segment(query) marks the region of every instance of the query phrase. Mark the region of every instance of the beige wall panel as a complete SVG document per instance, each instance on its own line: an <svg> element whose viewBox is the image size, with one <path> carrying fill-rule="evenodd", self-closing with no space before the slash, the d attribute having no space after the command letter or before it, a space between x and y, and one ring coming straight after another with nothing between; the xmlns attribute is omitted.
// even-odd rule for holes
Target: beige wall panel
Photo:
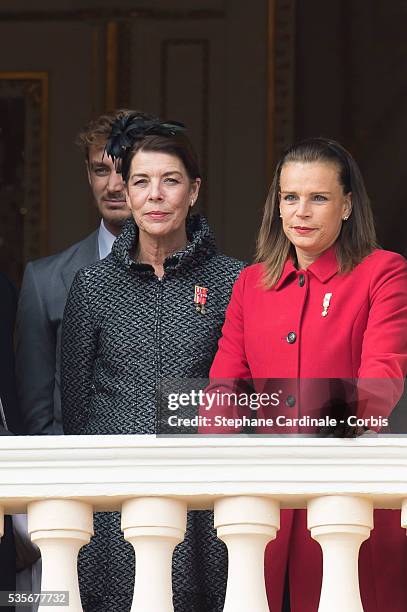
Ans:
<svg viewBox="0 0 407 612"><path fill-rule="evenodd" d="M161 51L162 76L161 91L161 112L163 116L171 118L181 117L183 122L188 126L189 133L199 155L201 170L204 180L200 197L201 209L208 216L208 191L210 187L210 170L208 166L208 148L207 144L209 125L209 70L210 42L206 39L171 39L164 42ZM216 190L212 195L216 198Z"/></svg>
<svg viewBox="0 0 407 612"><path fill-rule="evenodd" d="M135 13L126 28L130 35L119 40L120 74L129 75L128 82L118 88L120 103L186 121L201 158L205 181L201 199L220 246L227 253L249 260L252 256L266 191L267 43L267 0L237 2L230 0L204 0L192 3L182 0L171 3L161 0L109 3L101 1L62 0L56 5L45 0L40 0L34 9L74 10L102 8L112 10L128 7L152 10L142 18ZM73 143L78 128L90 117L103 109L105 80L104 29L102 24L81 23L65 20L27 23L3 22L0 27L1 70L46 70L50 76L49 252L53 252L79 239L94 227L96 220L88 192L81 157ZM20 4L4 5L1 10L31 8L28 1L14 0ZM170 19L168 13L180 10L179 19Z"/></svg>
<svg viewBox="0 0 407 612"><path fill-rule="evenodd" d="M187 125L190 136L199 154L204 180L204 187L200 199L201 206L219 236L221 232L221 213L223 198L223 152L219 135L224 129L223 123L224 83L224 44L223 40L224 24L222 20L206 21L193 21L142 20L133 23L132 36L131 65L132 82L131 93L132 105L144 110L183 122Z"/></svg>
<svg viewBox="0 0 407 612"><path fill-rule="evenodd" d="M201 200L206 214L217 236L219 246L229 254L248 259L252 255L266 188L266 154L266 3L262 2L250 13L231 4L223 18L172 21L166 20L140 20L133 23L131 38L132 46L130 57L132 78L131 91L131 106L183 121L188 125L192 139L201 157L206 187Z"/></svg>
<svg viewBox="0 0 407 612"><path fill-rule="evenodd" d="M267 141L267 22L267 2L263 0L255 2L239 2L227 0L228 17L226 35L226 71L224 75L226 87L226 96L224 101L225 115L225 127L224 148L225 154L224 245L225 251L246 259L252 259L267 188L267 157L266 153Z"/></svg>

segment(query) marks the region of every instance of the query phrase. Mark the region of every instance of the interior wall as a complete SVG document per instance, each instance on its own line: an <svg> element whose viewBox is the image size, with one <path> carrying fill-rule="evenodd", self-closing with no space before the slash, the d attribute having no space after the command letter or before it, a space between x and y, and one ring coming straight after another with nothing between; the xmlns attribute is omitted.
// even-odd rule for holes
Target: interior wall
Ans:
<svg viewBox="0 0 407 612"><path fill-rule="evenodd" d="M322 0L297 0L296 38L295 115L295 136L301 138L316 135L324 135L338 139L353 153L361 168L373 206L380 243L386 248L400 252L406 252L407 210L404 193L405 161L407 157L407 74L406 70L407 42L405 31L407 20L407 4L402 0L394 0L390 3L377 2L367 3L363 0L331 0L328 4Z"/></svg>
<svg viewBox="0 0 407 612"><path fill-rule="evenodd" d="M388 248L404 252L407 215L402 186L404 173L407 83L405 68L407 45L404 29L407 10L404 1L368 4L361 0L261 0L255 3L220 0L173 0L170 7L165 0L122 0L113 4L108 0L37 0L34 10L30 0L3 0L0 10L0 71L45 71L49 74L48 211L48 253L58 251L92 231L97 222L84 172L83 159L73 143L78 129L90 118L106 108L108 22L119 27L117 104L168 114L187 123L202 160L206 181L201 201L223 250L246 260L251 259L267 186L266 152L272 146L275 159L292 140L316 134L335 137L351 149L362 169L374 207L381 243ZM271 60L274 66L273 100L274 140L268 143L267 118L268 67ZM274 44L267 48L267 11L271 7L275 14Z"/></svg>
<svg viewBox="0 0 407 612"><path fill-rule="evenodd" d="M57 21L32 23L28 21L14 22L0 21L0 71L8 73L46 73L48 85L48 100L42 100L38 104L46 106L46 115L42 121L46 136L45 147L47 162L43 163L38 128L31 124L26 115L24 155L27 165L41 177L41 193L31 191L28 169L19 178L23 186L23 201L15 204L22 211L28 211L15 217L18 227L23 228L19 233L10 216L6 228L1 227L1 233L6 238L0 257L3 271L18 285L21 279L25 261L58 251L87 234L91 226L93 214L83 168L84 162L74 142L78 128L91 116L101 89L96 84L102 79L93 33L93 26L84 22ZM38 235L38 246L27 247L28 235ZM42 200L40 219L33 205L38 197ZM11 251L8 243L21 245ZM16 254L12 261L7 257L11 253ZM26 146L30 141L34 141L32 145Z"/></svg>
<svg viewBox="0 0 407 612"><path fill-rule="evenodd" d="M131 99L137 108L146 108L162 115L184 120L190 128L190 133L200 155L204 177L202 206L216 232L219 244L228 254L247 259L251 259L266 186L266 136L264 128L266 121L266 5L259 3L261 10L249 13L231 1L225 8L224 18L185 20L159 19L155 20L143 19L133 21L131 35Z"/></svg>
<svg viewBox="0 0 407 612"><path fill-rule="evenodd" d="M185 122L200 154L205 176L202 205L216 234L220 247L226 252L240 258L251 259L266 189L266 153L267 29L268 0L261 0L254 5L224 0L204 0L195 4L182 0L168 4L165 0L126 2L82 1L77 0L54 2L43 0L36 2L34 11L30 0L3 0L0 15L0 71L47 71L50 87L49 107L48 224L48 254L62 249L91 232L98 222L88 189L81 153L74 144L76 134L89 118L105 110L107 95L107 24L117 23L119 35L117 46L117 73L121 79L115 96L117 104L159 113Z"/></svg>
<svg viewBox="0 0 407 612"><path fill-rule="evenodd" d="M47 72L49 85L48 114L48 153L47 176L48 206L47 219L42 221L48 229L46 250L49 254L57 251L87 234L91 223L91 212L82 156L74 143L78 130L100 105L104 75L102 70L98 45L101 38L101 30L95 38L95 27L88 22L59 20L47 22L0 22L0 70L10 72Z"/></svg>

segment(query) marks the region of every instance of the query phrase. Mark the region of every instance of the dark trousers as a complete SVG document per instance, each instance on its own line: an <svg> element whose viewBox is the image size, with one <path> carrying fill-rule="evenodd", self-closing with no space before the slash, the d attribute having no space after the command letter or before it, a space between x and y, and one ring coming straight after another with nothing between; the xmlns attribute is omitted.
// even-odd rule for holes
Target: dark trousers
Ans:
<svg viewBox="0 0 407 612"><path fill-rule="evenodd" d="M290 601L289 583L288 572L286 574L284 589L284 594L283 601L282 612L291 612Z"/></svg>
<svg viewBox="0 0 407 612"><path fill-rule="evenodd" d="M15 546L12 528L12 523L11 516L4 516L4 534L1 539L0 548L0 591L15 591L16 587L16 557ZM2 612L15 612L15 607L13 606L1 607Z"/></svg>

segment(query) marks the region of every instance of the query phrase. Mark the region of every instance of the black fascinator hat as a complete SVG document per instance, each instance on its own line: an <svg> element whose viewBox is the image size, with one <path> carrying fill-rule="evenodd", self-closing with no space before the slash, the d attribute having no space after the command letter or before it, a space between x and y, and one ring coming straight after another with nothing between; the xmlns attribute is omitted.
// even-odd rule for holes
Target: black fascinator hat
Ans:
<svg viewBox="0 0 407 612"><path fill-rule="evenodd" d="M122 172L123 163L130 152L135 143L147 136L173 136L186 131L185 125L179 122L173 121L162 122L156 117L138 113L135 112L116 120L113 125L110 137L107 142L105 150L107 155L111 158L118 172Z"/></svg>

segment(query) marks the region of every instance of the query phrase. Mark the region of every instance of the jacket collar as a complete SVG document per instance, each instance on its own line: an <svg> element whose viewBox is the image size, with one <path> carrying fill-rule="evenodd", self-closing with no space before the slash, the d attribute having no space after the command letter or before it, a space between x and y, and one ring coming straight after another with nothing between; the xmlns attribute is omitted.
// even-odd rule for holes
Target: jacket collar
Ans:
<svg viewBox="0 0 407 612"><path fill-rule="evenodd" d="M69 291L75 276L78 270L99 260L98 236L99 230L97 230L75 245L76 250L65 265L61 272L62 279L67 292Z"/></svg>
<svg viewBox="0 0 407 612"><path fill-rule="evenodd" d="M214 237L205 218L200 215L192 215L187 220L186 226L188 243L184 249L173 254L165 259L164 264L165 273L172 273L180 268L190 264L196 265L210 256L216 253L216 249ZM124 267L133 269L142 275L149 275L154 274L154 269L150 264L136 263L132 258L132 253L137 247L139 236L139 230L133 219L129 219L126 223L121 233L114 243L112 249L112 256L118 260Z"/></svg>
<svg viewBox="0 0 407 612"><path fill-rule="evenodd" d="M333 245L319 256L318 259L307 268L307 273L310 273L316 277L320 282L325 283L333 277L338 271L338 265L335 245ZM293 275L297 275L299 271L295 266L292 256L290 256L285 263L282 274L274 289L279 290Z"/></svg>
<svg viewBox="0 0 407 612"><path fill-rule="evenodd" d="M307 270L315 276L320 282L325 283L328 281L338 272L339 268L336 253L336 248L334 244L322 254L314 263L309 266Z"/></svg>

